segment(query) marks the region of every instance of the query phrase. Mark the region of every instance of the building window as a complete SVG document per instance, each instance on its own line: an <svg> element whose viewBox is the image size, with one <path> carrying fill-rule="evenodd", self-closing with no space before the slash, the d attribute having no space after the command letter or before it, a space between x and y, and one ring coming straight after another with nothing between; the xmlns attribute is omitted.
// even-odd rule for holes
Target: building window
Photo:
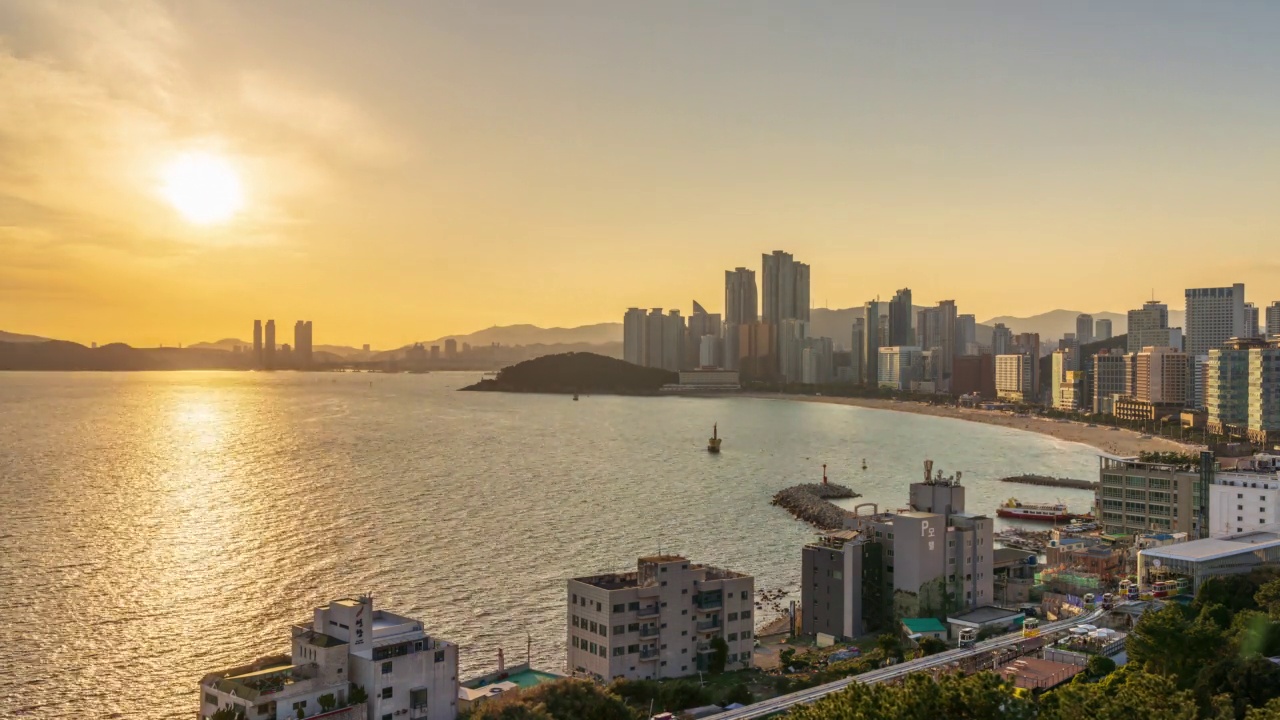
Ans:
<svg viewBox="0 0 1280 720"><path fill-rule="evenodd" d="M660 582L660 586L664 586L664 588L667 584L667 581L664 580ZM664 570L665 572L665 569Z"/></svg>
<svg viewBox="0 0 1280 720"><path fill-rule="evenodd" d="M740 616L743 620L751 618L751 611L743 611Z"/></svg>
<svg viewBox="0 0 1280 720"><path fill-rule="evenodd" d="M428 705L428 688L417 689L411 690L411 708L415 709L426 708Z"/></svg>
<svg viewBox="0 0 1280 720"><path fill-rule="evenodd" d="M628 603L628 611L634 611L639 610L640 605L638 601L636 602L632 602Z"/></svg>
<svg viewBox="0 0 1280 720"><path fill-rule="evenodd" d="M682 609L682 615L686 615L688 614L688 610L686 609Z"/></svg>
<svg viewBox="0 0 1280 720"><path fill-rule="evenodd" d="M612 612L616 613L625 612L625 604L614 604Z"/></svg>
<svg viewBox="0 0 1280 720"><path fill-rule="evenodd" d="M576 594L577 593L572 593L571 596L571 603L575 604L578 602L578 598Z"/></svg>
<svg viewBox="0 0 1280 720"><path fill-rule="evenodd" d="M615 636L619 634L623 634L626 630L624 625L617 625L613 627L613 632Z"/></svg>
<svg viewBox="0 0 1280 720"><path fill-rule="evenodd" d="M612 649L612 655L615 657L623 656L626 652L626 647L619 646Z"/></svg>
<svg viewBox="0 0 1280 720"><path fill-rule="evenodd" d="M627 645L627 654L634 654L639 652L639 644Z"/></svg>
<svg viewBox="0 0 1280 720"><path fill-rule="evenodd" d="M688 589L686 588L684 589L682 589L682 594L688 594Z"/></svg>
<svg viewBox="0 0 1280 720"><path fill-rule="evenodd" d="M1237 495L1238 500L1239 499L1243 499L1243 494L1241 493Z"/></svg>
<svg viewBox="0 0 1280 720"><path fill-rule="evenodd" d="M730 621L734 621L738 619L738 613L734 612L728 614L728 620Z"/></svg>
<svg viewBox="0 0 1280 720"><path fill-rule="evenodd" d="M596 603L596 607L598 612L602 612L602 603L601 603L597 601Z"/></svg>
<svg viewBox="0 0 1280 720"><path fill-rule="evenodd" d="M440 650L435 652L434 657L434 662L444 662L446 653L442 650Z"/></svg>
<svg viewBox="0 0 1280 720"><path fill-rule="evenodd" d="M681 632L682 637L683 636L687 636L689 631L685 630Z"/></svg>
<svg viewBox="0 0 1280 720"><path fill-rule="evenodd" d="M393 665L392 661L388 661L381 664L381 672L383 675L392 673L392 669Z"/></svg>
<svg viewBox="0 0 1280 720"><path fill-rule="evenodd" d="M212 704L216 706L218 704L218 700L217 696L210 693L204 693L204 699L205 703Z"/></svg>
<svg viewBox="0 0 1280 720"><path fill-rule="evenodd" d="M1243 506L1242 505L1238 505L1237 509L1242 511L1243 510Z"/></svg>
<svg viewBox="0 0 1280 720"><path fill-rule="evenodd" d="M387 713L382 715L382 720L394 720L394 714L392 713Z"/></svg>
<svg viewBox="0 0 1280 720"><path fill-rule="evenodd" d="M1238 522L1242 522L1243 520L1242 516L1238 516L1237 519Z"/></svg>
<svg viewBox="0 0 1280 720"><path fill-rule="evenodd" d="M393 697L393 687L389 686L382 688L381 694L381 699L389 699Z"/></svg>
<svg viewBox="0 0 1280 720"><path fill-rule="evenodd" d="M627 627L627 632L637 632L639 629L639 623L630 623Z"/></svg>
<svg viewBox="0 0 1280 720"><path fill-rule="evenodd" d="M750 638L752 635L752 631L750 630L746 630L741 633L741 637L744 639Z"/></svg>
<svg viewBox="0 0 1280 720"><path fill-rule="evenodd" d="M743 590L741 593L741 599L746 600L748 596L747 595L747 591Z"/></svg>
<svg viewBox="0 0 1280 720"><path fill-rule="evenodd" d="M736 641L737 641L738 637L738 633L730 633L728 636L727 640L731 642Z"/></svg>

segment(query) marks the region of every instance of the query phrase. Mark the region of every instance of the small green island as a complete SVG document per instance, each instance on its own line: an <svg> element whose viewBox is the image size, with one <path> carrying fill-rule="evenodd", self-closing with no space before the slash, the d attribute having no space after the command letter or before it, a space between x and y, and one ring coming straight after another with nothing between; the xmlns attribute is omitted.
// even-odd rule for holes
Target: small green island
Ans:
<svg viewBox="0 0 1280 720"><path fill-rule="evenodd" d="M677 373L661 369L640 367L622 360L585 352L572 352L539 357L501 369L496 378L483 380L460 390L477 391L574 394L657 395L663 385L679 382Z"/></svg>

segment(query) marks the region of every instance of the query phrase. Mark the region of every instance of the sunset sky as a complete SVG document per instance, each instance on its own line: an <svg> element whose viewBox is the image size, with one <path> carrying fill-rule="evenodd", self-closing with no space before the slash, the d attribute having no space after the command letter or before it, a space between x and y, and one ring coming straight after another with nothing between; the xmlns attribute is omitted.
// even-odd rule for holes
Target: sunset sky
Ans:
<svg viewBox="0 0 1280 720"><path fill-rule="evenodd" d="M723 306L723 271L741 264L759 270L761 253L784 248L811 265L814 305L845 308L910 285L918 305L954 297L962 313L1027 315L1056 308L1124 311L1154 294L1180 310L1183 287L1242 283L1259 307L1280 296L1280 3L1080 2L1057 3L583 2L44 2L0 2L0 329L75 340L153 345L249 336L253 318L313 319L318 343L395 345L500 324L572 325L619 320L627 306Z"/></svg>

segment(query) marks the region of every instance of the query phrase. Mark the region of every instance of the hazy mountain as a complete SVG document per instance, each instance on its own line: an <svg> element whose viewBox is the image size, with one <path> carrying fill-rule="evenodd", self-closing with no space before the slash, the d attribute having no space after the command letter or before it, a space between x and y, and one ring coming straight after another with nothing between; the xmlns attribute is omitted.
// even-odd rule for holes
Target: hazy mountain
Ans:
<svg viewBox="0 0 1280 720"><path fill-rule="evenodd" d="M495 343L503 345L564 345L599 344L623 341L623 325L617 322L610 322L567 328L543 328L528 324L504 326L495 326L469 334L443 336L434 340L423 341L423 345L443 345L446 340L453 339L460 345L465 342L473 346L488 345Z"/></svg>
<svg viewBox="0 0 1280 720"><path fill-rule="evenodd" d="M0 342L23 343L30 343L47 342L51 338L0 331Z"/></svg>
<svg viewBox="0 0 1280 720"><path fill-rule="evenodd" d="M252 342L231 338L225 338L214 342L204 342L196 343L186 346L192 349L206 349L232 352L236 346L251 348ZM326 353L341 358L358 357L366 354L362 349L346 346L330 345L313 345L314 353ZM277 336L277 342L290 343L288 339L282 340Z"/></svg>
<svg viewBox="0 0 1280 720"><path fill-rule="evenodd" d="M1015 333L1028 332L1039 333L1043 344L1046 340L1055 341L1061 338L1067 333L1075 333L1076 318L1083 311L1059 309L1024 318L1003 316L990 319L983 324L992 326L996 323L1003 323ZM1098 312L1091 314L1095 322L1100 319L1110 319L1112 323L1112 335L1119 335L1127 333L1127 310L1126 313ZM1169 326L1174 327L1183 327L1184 312L1170 309L1169 314Z"/></svg>
<svg viewBox="0 0 1280 720"><path fill-rule="evenodd" d="M74 343L61 341L9 343L0 341L0 370L79 370L112 371L202 369L249 369L248 356L207 349L173 348L135 348L117 343L91 348Z"/></svg>

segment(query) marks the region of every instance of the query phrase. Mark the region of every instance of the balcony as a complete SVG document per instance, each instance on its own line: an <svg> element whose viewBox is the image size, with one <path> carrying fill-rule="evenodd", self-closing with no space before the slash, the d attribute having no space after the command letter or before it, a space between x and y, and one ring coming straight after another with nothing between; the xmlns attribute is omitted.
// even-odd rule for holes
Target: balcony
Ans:
<svg viewBox="0 0 1280 720"><path fill-rule="evenodd" d="M723 606L723 593L719 591L696 594L694 598L694 604L699 612L707 612L721 609Z"/></svg>
<svg viewBox="0 0 1280 720"><path fill-rule="evenodd" d="M659 607L656 603L651 605L643 606L637 610L637 617L643 618L644 617L653 617L659 615Z"/></svg>
<svg viewBox="0 0 1280 720"><path fill-rule="evenodd" d="M650 661L657 660L659 653L657 649L652 647L641 648L639 655L641 661Z"/></svg>
<svg viewBox="0 0 1280 720"><path fill-rule="evenodd" d="M639 633L640 638L654 638L658 637L659 633L658 627L651 625L641 626Z"/></svg>
<svg viewBox="0 0 1280 720"><path fill-rule="evenodd" d="M716 632L722 629L722 625L720 622L718 617L714 618L714 619L697 623L696 628L699 633L708 632Z"/></svg>
<svg viewBox="0 0 1280 720"><path fill-rule="evenodd" d="M702 641L697 644L696 649L696 654L702 654L709 653L713 651L710 642Z"/></svg>

